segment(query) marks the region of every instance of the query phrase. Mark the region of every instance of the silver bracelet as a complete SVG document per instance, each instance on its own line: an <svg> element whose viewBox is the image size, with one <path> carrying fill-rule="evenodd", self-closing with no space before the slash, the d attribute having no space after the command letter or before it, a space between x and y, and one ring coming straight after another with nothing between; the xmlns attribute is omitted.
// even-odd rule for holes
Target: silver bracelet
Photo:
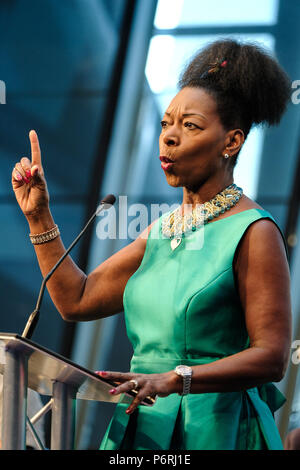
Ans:
<svg viewBox="0 0 300 470"><path fill-rule="evenodd" d="M57 225L56 224L53 228L48 231L38 234L29 234L30 239L33 245L34 244L42 244L50 241L54 239L60 235L60 232Z"/></svg>

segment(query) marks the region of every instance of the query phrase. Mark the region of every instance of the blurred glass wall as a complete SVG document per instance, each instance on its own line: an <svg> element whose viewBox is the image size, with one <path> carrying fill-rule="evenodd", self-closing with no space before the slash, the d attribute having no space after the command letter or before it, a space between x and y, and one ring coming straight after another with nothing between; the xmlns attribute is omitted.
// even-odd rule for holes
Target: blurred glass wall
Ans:
<svg viewBox="0 0 300 470"><path fill-rule="evenodd" d="M16 162L24 156L30 157L29 131L34 128L39 135L44 169L50 194L52 214L60 229L65 247L69 246L95 208L90 202L101 193L100 185L106 152L102 151L104 138L103 129L109 134L107 110L110 104L113 113L112 102L118 93L115 74L116 68L123 61L119 51L124 47L124 30L129 27L135 4L126 0L16 0L0 2L0 81L5 84L6 100L0 107L0 158L2 169L0 180L1 241L0 246L0 282L1 304L0 331L21 333L29 315L34 309L42 280L35 254L28 236L28 225L16 202L11 186L11 173ZM69 328L57 312L47 292L41 308L41 317L33 337L34 341L59 353L67 351L65 341L72 342L65 333ZM72 258L79 264L84 241L72 251Z"/></svg>

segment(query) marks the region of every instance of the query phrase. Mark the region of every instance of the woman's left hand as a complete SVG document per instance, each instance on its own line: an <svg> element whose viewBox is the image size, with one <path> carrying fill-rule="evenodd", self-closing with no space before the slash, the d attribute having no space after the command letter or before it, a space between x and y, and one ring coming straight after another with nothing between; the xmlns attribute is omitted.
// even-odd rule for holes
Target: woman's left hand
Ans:
<svg viewBox="0 0 300 470"><path fill-rule="evenodd" d="M132 413L143 400L148 396L155 398L156 396L165 397L171 394L180 392L182 388L182 384L180 384L180 377L172 371L171 371L165 373L151 374L124 373L107 371L96 371L97 374L106 379L120 383L118 386L110 390L111 395L115 395L128 392L135 389L138 393L126 411L127 414ZM136 387L133 381L137 381L138 386Z"/></svg>

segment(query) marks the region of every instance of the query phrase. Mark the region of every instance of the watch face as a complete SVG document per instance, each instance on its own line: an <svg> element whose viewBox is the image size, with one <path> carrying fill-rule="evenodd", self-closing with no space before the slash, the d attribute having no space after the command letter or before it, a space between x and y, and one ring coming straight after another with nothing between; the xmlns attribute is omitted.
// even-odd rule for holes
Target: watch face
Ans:
<svg viewBox="0 0 300 470"><path fill-rule="evenodd" d="M188 366L184 365L180 365L176 367L176 372L180 374L181 375L189 375L191 372L191 368Z"/></svg>

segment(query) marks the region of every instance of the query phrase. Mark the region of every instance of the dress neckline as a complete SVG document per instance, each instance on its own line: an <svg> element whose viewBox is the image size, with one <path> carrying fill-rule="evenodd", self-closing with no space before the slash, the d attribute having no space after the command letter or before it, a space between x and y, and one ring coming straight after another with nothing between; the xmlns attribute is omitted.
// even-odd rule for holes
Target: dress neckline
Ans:
<svg viewBox="0 0 300 470"><path fill-rule="evenodd" d="M220 221L228 219L237 215L242 214L246 212L253 211L253 210L262 212L266 212L266 210L265 209L255 208L252 208L241 211L237 213L230 215L229 216L214 220L204 225L211 225L213 223L220 222Z"/></svg>
<svg viewBox="0 0 300 470"><path fill-rule="evenodd" d="M219 222L223 220L225 220L240 214L244 214L243 213L255 210L261 212L268 212L264 209L256 208L251 208L243 211L241 211L237 213L219 219L213 220L212 221L205 224L205 226L210 225L214 223ZM161 216L161 221L162 219L167 213L169 212L167 212Z"/></svg>
<svg viewBox="0 0 300 470"><path fill-rule="evenodd" d="M230 219L230 218L246 212L254 211L253 210L261 212L259 213L264 213L269 212L264 209L256 208L251 208L245 210L220 219L217 219L203 225L201 225L202 228L218 222L220 222L223 220ZM162 223L163 217L167 215L169 213L167 212L161 216L159 220L158 229L161 233L162 231Z"/></svg>

